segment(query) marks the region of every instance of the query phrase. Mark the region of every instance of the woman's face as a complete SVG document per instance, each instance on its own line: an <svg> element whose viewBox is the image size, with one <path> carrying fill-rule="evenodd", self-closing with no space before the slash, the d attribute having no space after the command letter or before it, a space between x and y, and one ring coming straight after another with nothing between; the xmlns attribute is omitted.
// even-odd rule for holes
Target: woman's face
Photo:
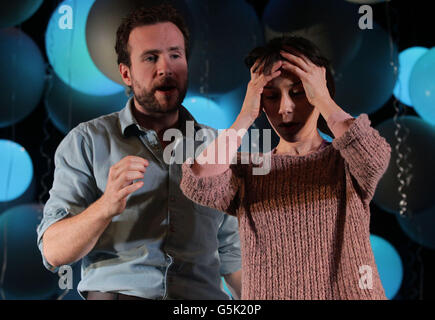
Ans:
<svg viewBox="0 0 435 320"><path fill-rule="evenodd" d="M289 142L294 142L299 141L313 130L317 130L317 122L319 115L319 111L312 106L306 98L303 85L300 79L292 73L282 70L281 75L268 83L264 88L261 100L262 105L268 119L275 131L281 138Z"/></svg>

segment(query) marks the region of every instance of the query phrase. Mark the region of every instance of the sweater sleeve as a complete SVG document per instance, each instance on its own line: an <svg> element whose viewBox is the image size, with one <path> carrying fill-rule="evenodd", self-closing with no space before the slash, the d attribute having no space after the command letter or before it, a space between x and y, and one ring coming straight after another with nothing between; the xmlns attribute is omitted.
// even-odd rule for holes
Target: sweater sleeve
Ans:
<svg viewBox="0 0 435 320"><path fill-rule="evenodd" d="M356 180L363 194L363 198L370 201L373 197L378 183L382 176L385 172L389 164L391 153L391 148L387 141L381 136L378 131L370 126L370 121L367 114L361 114L339 138L334 139L332 143L334 148L338 150L348 166L350 173Z"/></svg>
<svg viewBox="0 0 435 320"><path fill-rule="evenodd" d="M185 196L192 200L193 202L222 211L235 216L240 198L240 191L243 181L238 168L237 164L232 165L223 173L211 176L201 177L194 174L188 161L185 161L182 166L182 177L180 187Z"/></svg>

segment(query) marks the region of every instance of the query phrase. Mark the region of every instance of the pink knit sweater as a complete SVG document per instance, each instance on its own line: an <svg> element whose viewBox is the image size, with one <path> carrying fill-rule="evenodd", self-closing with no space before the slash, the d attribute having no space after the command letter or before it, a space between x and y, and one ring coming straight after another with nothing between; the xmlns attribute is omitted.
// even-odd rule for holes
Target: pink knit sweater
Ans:
<svg viewBox="0 0 435 320"><path fill-rule="evenodd" d="M234 164L222 174L205 177L195 176L187 163L182 166L183 174L181 188L187 197L202 205L212 207L238 217L242 256L242 299L386 299L374 259L369 236L370 211L369 204L374 194L376 186L389 164L391 148L384 138L371 126L367 114L361 114L341 136L317 151L304 156L271 154L271 171L266 175L252 175L253 164Z"/></svg>

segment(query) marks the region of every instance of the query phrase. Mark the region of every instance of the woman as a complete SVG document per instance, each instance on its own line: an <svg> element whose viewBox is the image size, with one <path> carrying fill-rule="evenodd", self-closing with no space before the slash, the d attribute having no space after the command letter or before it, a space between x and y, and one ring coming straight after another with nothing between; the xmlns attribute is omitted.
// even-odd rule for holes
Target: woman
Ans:
<svg viewBox="0 0 435 320"><path fill-rule="evenodd" d="M389 145L371 125L366 113L355 119L340 108L332 99L334 85L327 61L312 43L300 37L285 37L272 40L264 47L254 49L246 59L251 75L242 109L231 129L248 129L263 110L271 125L280 138L278 145L270 153L270 172L265 175L252 175L253 164L212 164L197 160L184 163L181 187L186 196L202 205L216 208L238 217L242 255L242 299L386 299L376 266L370 243L370 203L378 182L388 166L391 149ZM201 156L206 156L208 152L226 149L231 158L236 154L242 138L229 129L217 137L205 150ZM317 129L320 115L325 119L334 139L331 144L323 140ZM225 133L237 141L237 145L226 144Z"/></svg>

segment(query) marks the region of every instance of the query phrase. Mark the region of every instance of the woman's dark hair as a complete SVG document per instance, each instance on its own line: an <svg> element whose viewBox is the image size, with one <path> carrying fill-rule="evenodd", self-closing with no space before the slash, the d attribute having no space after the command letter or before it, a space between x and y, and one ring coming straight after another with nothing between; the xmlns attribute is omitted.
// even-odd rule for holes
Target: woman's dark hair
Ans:
<svg viewBox="0 0 435 320"><path fill-rule="evenodd" d="M128 41L131 31L136 27L166 22L170 22L176 25L183 34L186 53L186 60L190 54L188 48L190 35L187 26L183 17L174 7L167 3L163 4L151 7L141 7L133 10L123 19L121 24L117 29L115 50L118 56L117 60L118 64L122 63L130 67L131 65L130 54L128 45Z"/></svg>
<svg viewBox="0 0 435 320"><path fill-rule="evenodd" d="M249 70L257 60L260 60L260 64L264 64L264 73L269 74L273 65L275 62L283 59L280 53L281 49L297 56L304 56L317 66L325 67L326 71L326 75L327 87L331 97L334 98L335 92L335 84L331 69L329 60L323 56L318 47L312 42L305 38L297 36L285 36L271 39L266 45L255 48L246 57L244 61ZM333 137L331 132L328 127L324 118L320 115L318 123L318 128L323 132Z"/></svg>

